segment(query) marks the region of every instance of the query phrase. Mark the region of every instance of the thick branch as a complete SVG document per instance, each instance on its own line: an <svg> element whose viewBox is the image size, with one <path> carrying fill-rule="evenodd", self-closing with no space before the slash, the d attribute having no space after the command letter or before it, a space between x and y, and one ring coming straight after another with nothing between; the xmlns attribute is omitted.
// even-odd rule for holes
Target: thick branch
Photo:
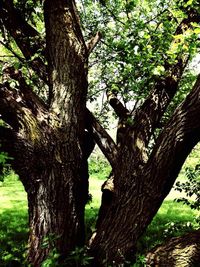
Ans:
<svg viewBox="0 0 200 267"><path fill-rule="evenodd" d="M38 97L38 96L33 93L27 85L22 77L20 77L19 80L21 90L17 89L11 88L8 82L6 82L0 85L0 112L2 119L12 127L16 131L14 132L19 132L20 130L30 132L30 128L31 124L34 124L40 121L46 120L47 116L46 116L48 111L46 110L45 106Z"/></svg>
<svg viewBox="0 0 200 267"><path fill-rule="evenodd" d="M157 143L153 150L149 160L147 164L147 168L146 173L151 173L151 175L148 175L149 179L147 179L146 184L148 188L151 181L151 191L155 190L155 188L159 188L158 194L154 194L164 199L169 192L185 160L188 155L192 149L200 139L200 119L199 121L200 113L200 74L191 92L185 100L176 110L170 121L168 123L157 141Z"/></svg>
<svg viewBox="0 0 200 267"><path fill-rule="evenodd" d="M0 18L7 30L13 38L21 51L26 60L30 60L35 54L39 50L44 49L44 42L41 38L39 34L32 26L27 23L21 15L19 10L15 8L12 0L6 1L8 0L0 0ZM43 81L47 82L46 67L41 59L42 58L37 57L30 61L29 63L31 67L36 73Z"/></svg>
<svg viewBox="0 0 200 267"><path fill-rule="evenodd" d="M186 234L180 237L174 237L170 239L164 244L157 246L148 253L146 257L146 267L157 266L166 266L166 264L171 267L186 266L184 267L197 266L199 265L200 253L200 230L196 230Z"/></svg>
<svg viewBox="0 0 200 267"><path fill-rule="evenodd" d="M8 1L2 0L0 2L0 17L4 24L6 28L14 39L19 47L23 54L26 59L30 59L31 57L38 49L40 45L40 41L39 39L37 43L31 45L30 37L35 38L33 37L38 37L38 32L23 19L18 10L14 8L13 1L11 0Z"/></svg>
<svg viewBox="0 0 200 267"><path fill-rule="evenodd" d="M87 49L81 31L74 1L66 1L62 0L56 1L45 0L44 9L46 32L46 38L48 51L49 77L51 92L51 110L60 117L61 121L65 124L68 120L68 114L77 108L78 106L73 104L78 102L80 97L82 97L81 101L84 105L86 101L87 85ZM79 111L74 113L80 113Z"/></svg>
<svg viewBox="0 0 200 267"><path fill-rule="evenodd" d="M39 96L35 94L31 88L26 82L22 74L19 70L15 70L14 67L7 67L7 68L3 70L3 77L7 80L10 78L15 80L18 81L19 85L19 89L21 94L22 94L23 100L26 104L26 105L35 115L40 111L46 112L48 108L48 107L42 100Z"/></svg>
<svg viewBox="0 0 200 267"><path fill-rule="evenodd" d="M21 97L16 90L11 89L8 83L5 83L0 85L0 114L2 115L2 119L10 125L17 132L20 127L20 122L19 113L21 113L22 109L22 105L18 102L21 102Z"/></svg>
<svg viewBox="0 0 200 267"><path fill-rule="evenodd" d="M130 114L129 110L124 107L124 106L119 100L116 95L112 92L107 91L109 92L107 92L107 97L110 104L113 109L118 117L121 119L127 118Z"/></svg>
<svg viewBox="0 0 200 267"><path fill-rule="evenodd" d="M93 131L94 139L103 153L110 163L112 167L115 167L116 165L117 153L118 153L116 144L107 132L100 124L89 110L87 110L87 115L88 119L90 122L93 129Z"/></svg>

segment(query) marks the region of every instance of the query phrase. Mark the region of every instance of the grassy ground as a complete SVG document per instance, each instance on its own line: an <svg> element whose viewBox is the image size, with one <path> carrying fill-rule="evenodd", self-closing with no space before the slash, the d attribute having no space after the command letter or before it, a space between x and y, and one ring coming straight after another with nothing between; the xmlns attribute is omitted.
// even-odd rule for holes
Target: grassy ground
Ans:
<svg viewBox="0 0 200 267"><path fill-rule="evenodd" d="M11 266L15 266L15 261L20 262L22 267L26 248L28 233L28 228L27 224L28 220L27 211L27 205L26 194L18 178L14 174L10 174L0 186L0 267ZM168 200L164 202L157 215L139 242L139 253L142 254L142 253L158 243L162 243L164 239L172 236L179 235L196 227L195 220L196 213L180 203L174 203L169 194ZM97 171L91 169L92 175L90 187L90 192L92 195L92 202L86 206L86 213L87 231L89 235L94 228L95 223L95 219L97 215L101 196L102 174L100 177L98 169ZM102 176L105 177L106 173Z"/></svg>
<svg viewBox="0 0 200 267"><path fill-rule="evenodd" d="M25 253L26 249L27 240L28 232L27 222L28 222L26 194L21 184L18 180L16 176L12 173L5 180L0 186L0 266L15 266L15 261L23 262L23 257Z"/></svg>

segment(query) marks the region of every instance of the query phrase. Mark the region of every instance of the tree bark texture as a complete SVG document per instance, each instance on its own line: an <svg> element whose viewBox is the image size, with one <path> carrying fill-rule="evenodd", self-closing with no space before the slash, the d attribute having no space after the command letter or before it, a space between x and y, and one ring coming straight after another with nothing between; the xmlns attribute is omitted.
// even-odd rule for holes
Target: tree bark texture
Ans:
<svg viewBox="0 0 200 267"><path fill-rule="evenodd" d="M8 81L1 85L0 92L0 112L4 121L8 123L9 128L1 128L0 134L3 147L14 157L13 166L22 181L28 196L29 220L30 228L28 261L35 267L41 266L42 261L47 257L51 249L55 248L63 257L77 246L84 245L84 210L88 197L88 180L87 157L93 147L88 148L88 135L85 131L86 124L85 119L87 87L87 50L81 32L74 1L51 1L45 0L44 10L46 29L46 52L48 56L48 82L50 89L49 105L45 104L33 93L20 73L12 68L7 69L7 75L18 82L20 89L11 88ZM15 17L18 29L16 33L25 33L18 17ZM10 32L21 43L22 36L15 36L15 29ZM33 51L28 43L24 43L31 56ZM9 132L12 138L9 143L5 135ZM6 20L10 29L12 20ZM44 240L48 240L47 245L43 246Z"/></svg>
<svg viewBox="0 0 200 267"><path fill-rule="evenodd" d="M0 0L0 17L9 33L15 41L21 51L24 58L30 60L30 66L38 76L49 88L49 98L46 104L35 94L27 84L21 73L13 68L7 68L4 72L8 77L17 81L18 87L13 88L7 77L0 87L0 113L3 119L8 124L7 128L0 127L0 138L4 150L14 157L13 166L19 175L27 192L28 197L30 230L29 245L29 262L35 267L39 267L54 246L61 255L66 255L78 245L84 245L84 209L88 194L88 178L87 159L94 145L91 134L109 161L112 167L112 172L108 180L104 183L103 190L102 203L97 224L96 234L90 241L90 252L94 258L94 266L124 266L133 260L138 240L158 210L162 202L169 192L177 176L184 161L191 150L200 138L200 123L199 119L200 109L200 80L199 76L193 89L184 102L177 109L157 139L153 150L147 153L152 135L178 89L178 83L181 78L188 59L187 55L178 56L174 65L166 64L166 75L157 80L153 89L142 105L133 113L126 109L113 92L108 94L109 101L119 119L116 144L102 126L86 108L87 85L87 64L88 56L100 38L99 33L85 45L74 0L68 1L62 0L54 1L44 0L44 13L46 33L46 47L43 53L46 58L48 66L39 58L31 60L40 47L44 47L44 41L38 38L39 34L28 24L14 7L13 1ZM175 34L181 34L190 23L198 19L192 15L189 20L185 20L179 25ZM50 238L46 246L43 246L46 238Z"/></svg>
<svg viewBox="0 0 200 267"><path fill-rule="evenodd" d="M130 146L125 146L121 148L120 153L117 159L118 167L113 168L113 187L110 191L110 195L102 217L98 221L96 234L91 243L91 252L96 258L95 266L104 266L109 263L113 266L119 266L128 260L132 260L136 250L137 241L157 212L162 202L169 192L187 156L200 138L200 125L198 117L200 113L199 103L200 87L200 81L199 77L193 89L184 102L177 109L159 137L153 150L147 161L143 166L138 164L138 158L135 158L135 154ZM130 139L127 143L131 144ZM108 188L104 187L106 192Z"/></svg>
<svg viewBox="0 0 200 267"><path fill-rule="evenodd" d="M66 254L76 246L84 244L84 207L87 201L88 194L87 159L82 148L77 146L80 142L79 135L76 139L72 138L72 133L55 126L57 122L51 115L51 127L48 121L48 112L37 109L37 116L33 115L27 107L21 107L22 103L17 103L23 114L20 112L19 118L17 126L13 125L17 129L13 132L8 128L1 127L1 139L4 150L10 152L9 154L15 159L12 163L14 168L19 175L27 192L28 198L30 231L29 244L29 260L33 266L39 266L48 254L52 244L51 243L46 248L42 248L42 244L45 238L53 235L55 239L55 246L60 254ZM6 89L1 87L1 93L4 93L4 100L2 104L6 104ZM13 96L13 106L15 98L21 96ZM11 112L11 117L9 121L13 120Z"/></svg>
<svg viewBox="0 0 200 267"><path fill-rule="evenodd" d="M144 266L151 267L157 267L155 266L164 267L191 267L195 266L196 267L200 266L200 232L199 230L187 234L181 237L176 237L172 238L164 244L156 247L146 255L146 265Z"/></svg>

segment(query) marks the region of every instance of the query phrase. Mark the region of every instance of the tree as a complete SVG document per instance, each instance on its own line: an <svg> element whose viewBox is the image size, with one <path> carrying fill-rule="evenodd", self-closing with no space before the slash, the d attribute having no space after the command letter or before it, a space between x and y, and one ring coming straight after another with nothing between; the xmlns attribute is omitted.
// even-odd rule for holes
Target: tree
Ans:
<svg viewBox="0 0 200 267"><path fill-rule="evenodd" d="M29 240L29 260L33 266L39 266L49 252L50 248L42 248L43 238L53 233L56 239L56 246L59 253L64 254L75 248L75 246L84 244L84 207L86 203L88 191L87 170L87 150L83 148L85 140L85 123L84 116L86 109L87 81L87 49L81 31L74 1L62 1L45 1L44 11L46 34L46 49L43 41L36 30L26 22L12 1L1 1L1 19L3 23L3 34L9 33L10 37L14 39L21 52L20 59L29 61L31 67L40 79L48 85L48 101L43 101L32 89L20 71L12 66L6 67L3 73L3 78L5 82L1 84L0 95L0 112L3 119L10 127L1 127L1 139L3 147L14 157L13 166L22 181L28 196L30 233ZM45 63L34 53L43 48L43 54L48 64L48 72ZM16 81L16 85L12 86L6 78L8 77Z"/></svg>
<svg viewBox="0 0 200 267"><path fill-rule="evenodd" d="M12 165L20 176L28 195L30 228L29 249L29 261L35 266L39 266L52 247L41 248L43 238L50 234L55 235L57 251L65 256L78 245L84 245L84 208L87 201L88 185L87 159L93 148L93 138L112 166L112 171L108 180L104 183L101 206L97 222L96 233L90 240L89 251L94 258L94 266L119 265L133 260L138 239L145 230L170 190L187 156L200 138L200 125L198 117L200 113L199 97L200 91L200 77L190 78L196 83L189 83L190 91L186 97L183 84L188 80L188 65L198 51L199 17L199 7L197 1L165 2L157 7L157 1L144 1L144 7L133 1L96 1L94 16L99 16L99 20L88 15L93 1L83 1L81 6L83 10L80 21L75 2L60 0L55 2L48 0L44 1L44 15L46 38L35 29L42 28L42 22L36 21L35 12L43 9L38 1L28 1L26 5L22 1L0 0L0 16L2 23L3 45L18 59L10 66L5 66L2 73L3 79L0 90L0 113L7 126L0 129L0 138L3 147L14 159ZM88 56L99 41L102 34L98 33L87 42L85 40L98 26L103 33L102 46L91 55L90 62L100 61L94 68L97 74L101 72L100 86L106 90L108 101L119 121L116 142L109 135L104 127L86 107L87 89ZM25 76L31 76L31 81ZM90 97L93 92L90 87ZM25 67L30 68L29 73ZM93 83L97 85L94 78Z"/></svg>

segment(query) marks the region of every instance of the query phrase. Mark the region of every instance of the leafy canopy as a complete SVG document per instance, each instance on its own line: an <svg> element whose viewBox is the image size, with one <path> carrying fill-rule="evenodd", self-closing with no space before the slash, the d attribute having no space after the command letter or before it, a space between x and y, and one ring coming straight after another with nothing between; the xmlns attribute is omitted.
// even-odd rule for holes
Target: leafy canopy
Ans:
<svg viewBox="0 0 200 267"><path fill-rule="evenodd" d="M181 32L176 32L176 30L183 20L187 18L189 13L196 14L199 10L199 6L198 1L192 0L186 1L184 0L180 1L174 0L170 1L148 0L103 0L99 1L87 0L78 0L77 5L79 10L83 32L86 40L89 40L97 31L101 32L102 37L98 46L90 56L89 65L89 91L88 98L90 102L95 102L97 109L102 108L101 116L106 115L109 108L106 99L106 92L110 91L114 92L123 103L132 111L141 104L159 78L169 75L169 66L174 65L178 62L180 55L184 54L188 61L186 62L194 62L194 59L199 49L199 44L198 40L200 32L200 24L194 21L191 28L186 26ZM40 37L43 41L40 47L34 55L34 57L28 59L24 57L13 39L7 31L3 24L1 24L0 49L2 70L9 64L21 70L29 85L45 100L48 98L48 91L46 85L30 67L30 62L35 58L40 57L45 63L45 44L44 40L45 34L44 26L42 1L32 0L27 1L21 0L15 0L14 4L26 20L29 23L40 33ZM180 84L181 89L169 109L170 113L186 94L195 78L197 74L188 67L185 72L183 80ZM10 83L17 83L16 81L8 79ZM36 43L35 37L30 42ZM98 101L100 96L103 101Z"/></svg>

